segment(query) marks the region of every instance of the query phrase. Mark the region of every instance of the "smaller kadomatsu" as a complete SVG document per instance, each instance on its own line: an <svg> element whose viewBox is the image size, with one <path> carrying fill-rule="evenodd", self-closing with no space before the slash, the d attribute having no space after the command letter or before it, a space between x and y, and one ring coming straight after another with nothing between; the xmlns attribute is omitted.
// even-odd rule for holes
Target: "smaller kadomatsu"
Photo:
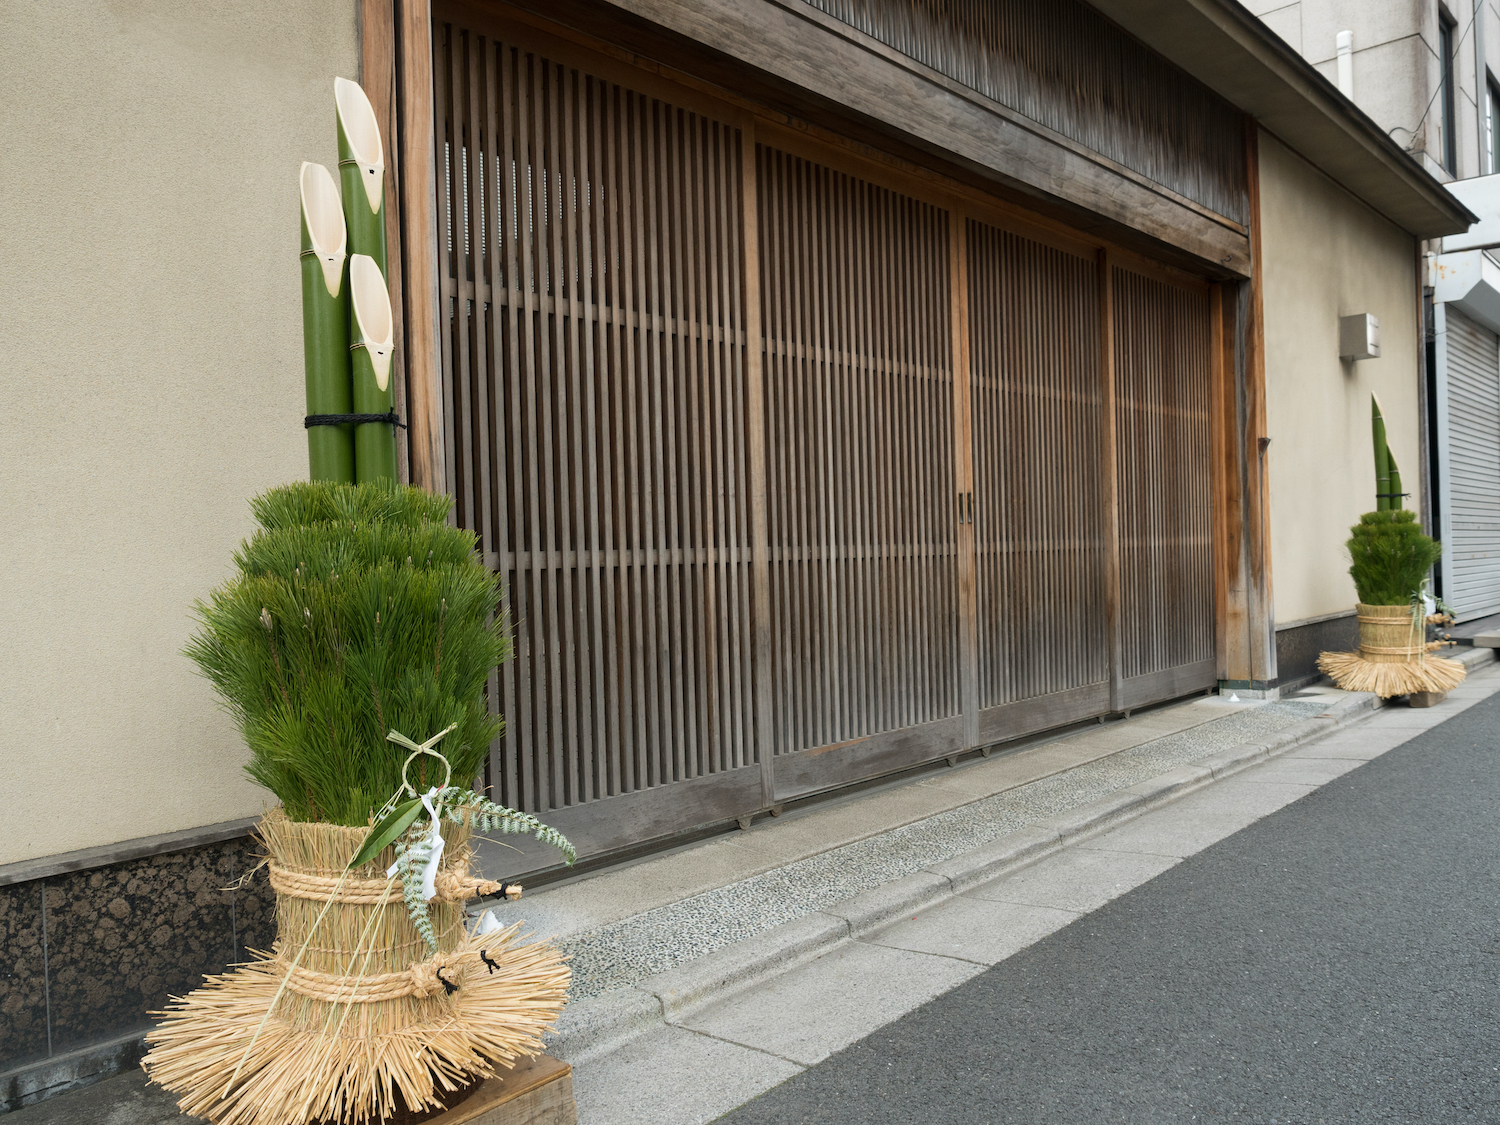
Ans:
<svg viewBox="0 0 1500 1125"><path fill-rule="evenodd" d="M1377 399L1372 394L1372 442L1375 463L1376 509L1362 515L1347 544L1358 601L1356 608L1360 639L1357 653L1321 653L1317 666L1345 690L1373 692L1382 697L1451 690L1466 677L1465 668L1456 662L1429 655L1439 644L1426 641L1428 620L1426 586L1429 571L1441 553L1441 546L1422 532L1413 513L1404 509L1401 475L1387 442L1384 416Z"/></svg>

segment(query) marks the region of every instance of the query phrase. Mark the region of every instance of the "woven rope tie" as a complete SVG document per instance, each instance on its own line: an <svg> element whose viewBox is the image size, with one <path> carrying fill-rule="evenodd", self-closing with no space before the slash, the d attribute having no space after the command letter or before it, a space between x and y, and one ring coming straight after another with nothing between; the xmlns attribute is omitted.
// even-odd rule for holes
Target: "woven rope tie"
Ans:
<svg viewBox="0 0 1500 1125"><path fill-rule="evenodd" d="M1386 647L1361 644L1360 651L1364 653L1384 655L1416 655L1427 651L1425 644L1420 647Z"/></svg>
<svg viewBox="0 0 1500 1125"><path fill-rule="evenodd" d="M278 894L318 901L331 901L359 905L376 905L400 900L399 890L392 895L389 880L348 878L332 877L286 868L271 862L268 866L271 886ZM460 872L464 869L456 866L440 869L435 883L438 899L455 903L498 893L503 885L494 881L478 879ZM467 857L463 857L463 867L467 868Z"/></svg>
<svg viewBox="0 0 1500 1125"><path fill-rule="evenodd" d="M316 1000L343 1003L376 1003L411 996L423 999L441 995L451 987L460 987L464 976L462 963L447 955L439 955L399 972L350 977L316 971L298 966L291 969L286 981L287 990Z"/></svg>

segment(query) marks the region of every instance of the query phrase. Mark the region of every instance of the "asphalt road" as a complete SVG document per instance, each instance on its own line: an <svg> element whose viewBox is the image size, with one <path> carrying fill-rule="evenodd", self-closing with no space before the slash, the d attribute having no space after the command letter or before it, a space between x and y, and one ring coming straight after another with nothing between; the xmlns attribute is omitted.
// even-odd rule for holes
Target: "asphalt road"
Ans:
<svg viewBox="0 0 1500 1125"><path fill-rule="evenodd" d="M1500 1122L1500 696L1494 696L1208 849L720 1119L726 1125L919 1122L1048 1125L1175 1122L1356 1123Z"/></svg>

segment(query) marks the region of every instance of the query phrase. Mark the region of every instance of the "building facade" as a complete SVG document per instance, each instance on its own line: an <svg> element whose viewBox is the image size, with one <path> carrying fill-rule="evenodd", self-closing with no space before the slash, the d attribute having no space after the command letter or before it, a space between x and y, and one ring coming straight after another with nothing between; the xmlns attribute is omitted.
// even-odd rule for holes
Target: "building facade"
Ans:
<svg viewBox="0 0 1500 1125"><path fill-rule="evenodd" d="M1467 179L1500 171L1496 164L1495 113L1500 88L1494 73L1500 68L1500 7L1491 0L1459 0L1451 5L1438 0L1256 0L1246 6L1440 180Z"/></svg>
<svg viewBox="0 0 1500 1125"><path fill-rule="evenodd" d="M0 45L8 72L29 77L3 111L21 150L0 174L9 212L40 216L3 233L6 290L56 297L5 304L27 390L9 460L6 653L20 690L0 699L0 714L24 749L0 764L15 805L0 842L0 1072L12 1105L127 1059L152 1006L269 937L246 831L263 799L240 775L243 747L182 655L194 601L224 576L255 491L303 473L294 172L300 159L332 159L332 77L358 74L386 129L402 459L411 482L446 491L506 586L516 653L490 687L508 723L486 777L498 800L547 815L597 864L865 781L1216 687L1274 694L1300 655L1278 643L1279 604L1316 626L1353 606L1339 544L1375 490L1366 441L1370 389L1385 400L1401 464L1421 464L1420 241L1467 228L1472 215L1298 56L1233 3L1181 0L1148 13L1122 2L811 0L520 4L365 1L156 9L100 29L89 6L9 8ZM1381 317L1383 354L1350 370L1338 360L1338 317L1353 310ZM89 302L40 267L57 244L74 245ZM79 53L113 79L83 96L70 85ZM509 852L486 860L511 875L544 861ZM74 132L116 161L69 160Z"/></svg>
<svg viewBox="0 0 1500 1125"><path fill-rule="evenodd" d="M1500 8L1487 0L1449 5L1433 0L1383 0L1379 3L1352 3L1339 0L1263 1L1252 9L1426 167L1487 216L1500 206L1492 178L1500 169ZM1422 403L1426 468L1421 494L1412 500L1446 550L1434 573L1433 587L1462 623L1500 613L1500 296L1496 252L1500 231L1426 243L1424 335L1426 348Z"/></svg>

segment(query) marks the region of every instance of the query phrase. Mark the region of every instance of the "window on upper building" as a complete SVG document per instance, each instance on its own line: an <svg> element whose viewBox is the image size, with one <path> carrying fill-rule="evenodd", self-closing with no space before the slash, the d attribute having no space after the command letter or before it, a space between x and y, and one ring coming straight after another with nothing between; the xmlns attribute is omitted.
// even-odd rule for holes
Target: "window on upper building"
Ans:
<svg viewBox="0 0 1500 1125"><path fill-rule="evenodd" d="M1445 12L1439 11L1439 44L1441 75L1441 123L1442 165L1450 174L1457 175L1456 117L1454 61L1455 41L1455 21Z"/></svg>
<svg viewBox="0 0 1500 1125"><path fill-rule="evenodd" d="M1500 86L1491 75L1487 82L1486 111L1486 135L1488 150L1485 168L1491 174L1500 173Z"/></svg>

